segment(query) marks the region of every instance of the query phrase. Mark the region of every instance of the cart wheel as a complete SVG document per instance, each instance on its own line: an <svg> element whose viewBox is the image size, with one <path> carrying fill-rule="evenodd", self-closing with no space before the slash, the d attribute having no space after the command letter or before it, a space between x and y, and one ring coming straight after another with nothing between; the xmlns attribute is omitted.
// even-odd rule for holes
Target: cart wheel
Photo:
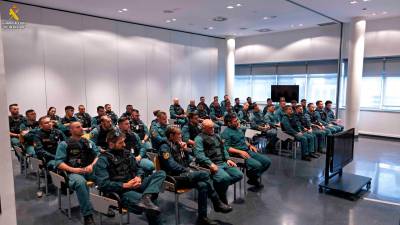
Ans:
<svg viewBox="0 0 400 225"><path fill-rule="evenodd" d="M319 187L319 193L323 193L323 188L321 187Z"/></svg>
<svg viewBox="0 0 400 225"><path fill-rule="evenodd" d="M368 182L367 185L367 190L370 190L371 186L371 182Z"/></svg>

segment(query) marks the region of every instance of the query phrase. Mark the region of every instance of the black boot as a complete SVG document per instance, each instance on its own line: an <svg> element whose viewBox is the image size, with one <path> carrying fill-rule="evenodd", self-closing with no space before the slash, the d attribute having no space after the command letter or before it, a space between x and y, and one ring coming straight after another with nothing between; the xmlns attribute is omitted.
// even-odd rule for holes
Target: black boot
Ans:
<svg viewBox="0 0 400 225"><path fill-rule="evenodd" d="M303 156L300 158L304 161L311 161L311 158L308 156Z"/></svg>
<svg viewBox="0 0 400 225"><path fill-rule="evenodd" d="M87 215L89 216L84 216L84 225L95 225L95 221L94 223L93 216L91 215Z"/></svg>
<svg viewBox="0 0 400 225"><path fill-rule="evenodd" d="M158 215L160 214L160 210L158 206L153 203L151 199L152 197L152 195L150 194L145 194L137 205L137 206L142 208L145 209L148 214L154 215Z"/></svg>
<svg viewBox="0 0 400 225"><path fill-rule="evenodd" d="M212 200L213 205L214 209L215 212L228 213L232 211L233 210L232 207L227 204L223 203L219 198L216 198Z"/></svg>
<svg viewBox="0 0 400 225"><path fill-rule="evenodd" d="M196 225L218 225L219 223L215 221L210 219L207 217L199 217L196 222Z"/></svg>

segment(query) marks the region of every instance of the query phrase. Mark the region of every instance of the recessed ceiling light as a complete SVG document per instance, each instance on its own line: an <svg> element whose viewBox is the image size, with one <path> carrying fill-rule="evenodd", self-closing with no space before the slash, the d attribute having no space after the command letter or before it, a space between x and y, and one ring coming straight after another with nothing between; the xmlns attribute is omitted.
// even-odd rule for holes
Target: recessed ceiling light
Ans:
<svg viewBox="0 0 400 225"><path fill-rule="evenodd" d="M172 18L171 21L176 21L176 19L174 18Z"/></svg>
<svg viewBox="0 0 400 225"><path fill-rule="evenodd" d="M237 6L235 7L241 7L243 5L239 3L235 5Z"/></svg>
<svg viewBox="0 0 400 225"><path fill-rule="evenodd" d="M169 20L164 21L167 23L171 23L173 21Z"/></svg>
<svg viewBox="0 0 400 225"><path fill-rule="evenodd" d="M124 12L122 10L118 10L119 14L120 13Z"/></svg>
<svg viewBox="0 0 400 225"><path fill-rule="evenodd" d="M385 11L381 13L384 15L386 15L388 13Z"/></svg>
<svg viewBox="0 0 400 225"><path fill-rule="evenodd" d="M293 28L296 26L292 24L290 27Z"/></svg>
<svg viewBox="0 0 400 225"><path fill-rule="evenodd" d="M215 17L211 20L218 22L222 22L227 20L227 18L225 17L224 17L219 16Z"/></svg>
<svg viewBox="0 0 400 225"><path fill-rule="evenodd" d="M299 24L300 27L304 26L302 25L304 24Z"/></svg>
<svg viewBox="0 0 400 225"><path fill-rule="evenodd" d="M370 0L363 0L363 2L368 2L372 0Z"/></svg>
<svg viewBox="0 0 400 225"><path fill-rule="evenodd" d="M225 8L229 9L233 9L235 7L230 5Z"/></svg>
<svg viewBox="0 0 400 225"><path fill-rule="evenodd" d="M376 13L372 13L372 16L376 16L377 14Z"/></svg>
<svg viewBox="0 0 400 225"><path fill-rule="evenodd" d="M127 8L123 8L122 11L128 11L128 9Z"/></svg>
<svg viewBox="0 0 400 225"><path fill-rule="evenodd" d="M211 26L209 27L204 27L204 30L213 30L215 28Z"/></svg>
<svg viewBox="0 0 400 225"><path fill-rule="evenodd" d="M357 4L359 2L354 0L349 3L351 4Z"/></svg>

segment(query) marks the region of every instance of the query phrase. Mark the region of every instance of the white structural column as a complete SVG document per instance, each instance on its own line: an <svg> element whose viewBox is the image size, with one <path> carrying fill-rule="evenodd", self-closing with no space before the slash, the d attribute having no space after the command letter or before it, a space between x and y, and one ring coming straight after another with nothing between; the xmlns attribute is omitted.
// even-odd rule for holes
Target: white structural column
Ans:
<svg viewBox="0 0 400 225"><path fill-rule="evenodd" d="M364 55L366 22L365 18L361 17L357 17L352 19L350 29L351 34L350 35L349 58L348 77L347 81L346 100L346 110L345 125L346 129L351 128L356 128L356 135L358 135L358 125L360 110L361 87Z"/></svg>
<svg viewBox="0 0 400 225"><path fill-rule="evenodd" d="M230 95L228 96L233 97L233 93L235 77L235 39L233 38L227 38L226 41L227 47L226 62L226 66L225 85L225 94Z"/></svg>
<svg viewBox="0 0 400 225"><path fill-rule="evenodd" d="M5 69L4 58L3 42L2 37L2 31L0 27L0 107L0 174L0 190L1 206L0 223L1 225L5 224L10 225L16 225L16 216L15 197L14 184L12 163L10 147L9 131L7 106L6 89ZM1 17L0 19L0 25L1 23Z"/></svg>

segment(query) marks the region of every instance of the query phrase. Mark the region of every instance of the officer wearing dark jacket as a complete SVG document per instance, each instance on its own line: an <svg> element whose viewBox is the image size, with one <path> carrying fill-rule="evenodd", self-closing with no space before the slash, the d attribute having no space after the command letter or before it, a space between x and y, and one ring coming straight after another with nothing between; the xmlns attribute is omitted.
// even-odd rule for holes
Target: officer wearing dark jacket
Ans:
<svg viewBox="0 0 400 225"><path fill-rule="evenodd" d="M20 127L23 122L24 122L25 118L21 115L19 113L19 108L17 104L12 104L10 105L9 106L10 115L9 118L9 129L11 144L12 146L16 146L20 145L19 137L20 131Z"/></svg>
<svg viewBox="0 0 400 225"><path fill-rule="evenodd" d="M138 110L137 109L133 109L131 115L130 122L131 130L138 135L143 145L146 150L151 148L150 135L149 129L148 128L144 122L140 119L140 115Z"/></svg>
<svg viewBox="0 0 400 225"><path fill-rule="evenodd" d="M199 117L197 113L189 113L188 117L189 119L189 123L185 125L182 129L182 131L183 141L187 143L189 146L193 146L195 145L195 141L194 140L197 135L201 133L201 131L199 121Z"/></svg>
<svg viewBox="0 0 400 225"><path fill-rule="evenodd" d="M91 127L91 123L92 119L90 115L87 113L84 105L79 105L78 108L78 113L75 114L75 117L81 122L82 126L83 127L85 131L89 131Z"/></svg>
<svg viewBox="0 0 400 225"><path fill-rule="evenodd" d="M26 118L24 121L20 126L20 140L22 143L24 147L25 152L30 155L35 157L36 156L36 152L34 150L34 144L33 142L35 134L39 129L39 123L36 119L36 112L32 109L30 109L26 111L25 116L26 114Z"/></svg>
<svg viewBox="0 0 400 225"><path fill-rule="evenodd" d="M211 199L216 212L228 213L233 210L231 207L221 202L212 184L212 181L208 172L190 168L190 163L193 161L188 151L189 151L185 142L182 142L180 129L176 127L169 127L166 132L168 140L160 146L160 153L161 168L176 181L177 188L196 188L198 191L198 218L196 224L206 225L217 224L216 222L207 218L207 196Z"/></svg>
<svg viewBox="0 0 400 225"><path fill-rule="evenodd" d="M197 112L197 106L195 104L195 100L190 100L190 102L188 106L187 105L187 110L186 112L187 114L195 112Z"/></svg>
<svg viewBox="0 0 400 225"><path fill-rule="evenodd" d="M97 146L105 150L106 148L107 150L108 143L107 145L106 139L108 132L113 129L113 125L111 119L106 115L104 116L102 116L100 121L101 121L100 125L96 126L90 133L90 140L94 142Z"/></svg>
<svg viewBox="0 0 400 225"><path fill-rule="evenodd" d="M240 104L240 100L239 98L235 98L235 106L234 104L233 109L237 115L243 108L243 105Z"/></svg>
<svg viewBox="0 0 400 225"><path fill-rule="evenodd" d="M106 115L108 115L111 119L113 124L116 125L117 123L118 117L115 113L115 112L112 111L111 104L105 104L105 107L104 105Z"/></svg>
<svg viewBox="0 0 400 225"><path fill-rule="evenodd" d="M308 117L303 113L303 109L302 105L297 105L295 108L295 115L296 119L300 122L300 124L307 133L309 135L314 137L314 150L315 151L310 154L311 157L317 156L318 157L319 156L316 152L317 149L320 153L324 147L325 137L326 139L325 133L322 131L317 130L319 129L314 129L312 128L312 124Z"/></svg>
<svg viewBox="0 0 400 225"><path fill-rule="evenodd" d="M193 150L197 162L202 166L210 169L212 176L214 186L222 202L227 203L226 191L230 185L237 182L243 178L243 173L238 169L236 164L230 159L229 154L226 150L223 143L222 139L218 135L214 134L214 123L208 119L203 121L202 126L202 133L198 135L195 139L195 146Z"/></svg>
<svg viewBox="0 0 400 225"><path fill-rule="evenodd" d="M145 174L138 164L133 153L125 148L125 134L112 130L107 136L107 142L109 146L105 152L101 154L95 168L95 177L100 190L106 194L110 192L114 192L120 196L123 206L128 208L129 212L140 214L144 211L145 212L149 225L161 225L160 212L161 212L159 208L155 203L166 176L164 171L158 171L148 176L145 175Z"/></svg>
<svg viewBox="0 0 400 225"><path fill-rule="evenodd" d="M118 121L118 127L119 131L125 135L125 143L126 147L124 147L134 153L135 157L136 160L141 168L146 172L150 173L155 169L153 164L152 161L147 158L146 150L139 137L137 134L132 132L130 126L129 120L125 117L121 117Z"/></svg>
<svg viewBox="0 0 400 225"><path fill-rule="evenodd" d="M66 140L65 134L58 129L54 128L49 116L44 116L39 119L40 130L36 131L33 139L34 147L37 157L45 162L47 167L51 170L53 170L56 168L56 164L55 160L57 148L59 143Z"/></svg>
<svg viewBox="0 0 400 225"><path fill-rule="evenodd" d="M80 209L81 213L84 217L84 225L90 225L95 224L93 218L93 208L90 202L89 193L89 189L86 184L88 180L94 180L93 173L93 167L96 163L99 152L95 144L89 140L82 138L83 133L83 129L80 122L72 122L69 127L72 136L66 141L61 142L58 146L55 159L57 168L68 173L68 184L71 189L75 191L80 205Z"/></svg>
<svg viewBox="0 0 400 225"><path fill-rule="evenodd" d="M324 110L323 102L320 100L316 102L316 109L315 111L318 115L319 113L319 122L321 123L334 134L339 132L342 131L342 127L335 125L329 120L328 116Z"/></svg>
<svg viewBox="0 0 400 225"><path fill-rule="evenodd" d="M157 118L156 122L152 124L150 131L151 133L151 137L152 145L154 149L159 150L159 148L163 142L167 140L166 135L165 137L165 132L167 128L168 124L167 123L167 116L165 112L161 111L160 110L157 114Z"/></svg>
<svg viewBox="0 0 400 225"><path fill-rule="evenodd" d="M126 112L124 112L121 116L121 117L125 117L129 119L131 118L132 113L134 109L132 105L128 104L127 106L126 104Z"/></svg>
<svg viewBox="0 0 400 225"><path fill-rule="evenodd" d="M198 110L200 105L204 107L201 107L205 110L206 110L208 116L210 113L210 109L205 102L205 98L206 97L202 96L200 97L200 101L198 105L197 106Z"/></svg>
<svg viewBox="0 0 400 225"><path fill-rule="evenodd" d="M173 100L173 104L171 105L170 106L169 111L171 119L175 119L177 124L182 125L186 124L187 120L186 115L183 108L181 107L179 103L179 99L178 98L174 98Z"/></svg>

